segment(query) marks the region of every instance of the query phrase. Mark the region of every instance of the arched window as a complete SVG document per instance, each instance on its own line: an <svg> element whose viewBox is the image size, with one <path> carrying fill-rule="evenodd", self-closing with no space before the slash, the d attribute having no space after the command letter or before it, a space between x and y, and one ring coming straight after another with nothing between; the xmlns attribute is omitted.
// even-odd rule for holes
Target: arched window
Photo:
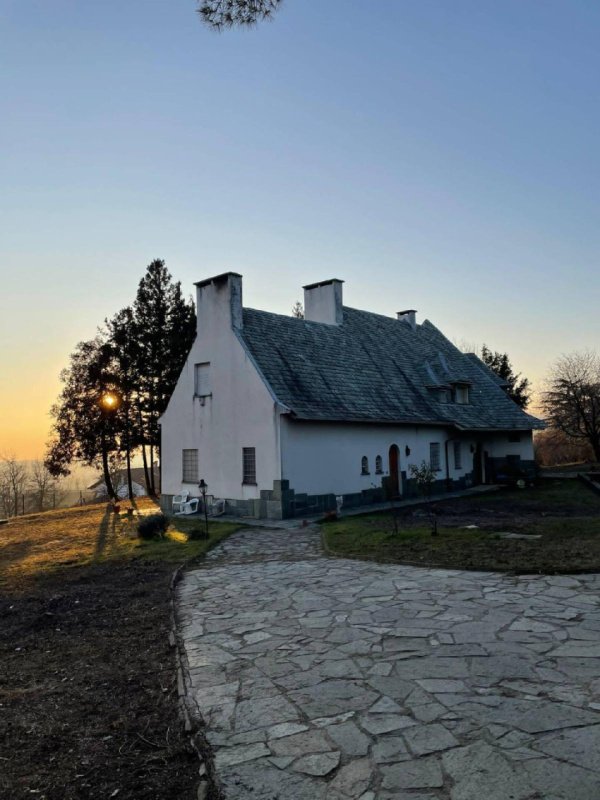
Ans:
<svg viewBox="0 0 600 800"><path fill-rule="evenodd" d="M368 458L364 455L361 460L361 474L364 475L368 475L369 473L369 469Z"/></svg>
<svg viewBox="0 0 600 800"><path fill-rule="evenodd" d="M383 472L382 463L382 459L381 455L377 455L375 461L375 470L376 474L382 474Z"/></svg>

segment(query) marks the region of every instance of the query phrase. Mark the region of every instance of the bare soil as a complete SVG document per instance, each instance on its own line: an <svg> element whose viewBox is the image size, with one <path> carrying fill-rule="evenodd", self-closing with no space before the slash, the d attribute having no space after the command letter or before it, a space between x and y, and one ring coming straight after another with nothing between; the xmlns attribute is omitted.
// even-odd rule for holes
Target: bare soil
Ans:
<svg viewBox="0 0 600 800"><path fill-rule="evenodd" d="M177 564L211 543L188 541L183 533L175 531L173 539L147 543L136 540L120 519L100 506L22 518L0 528L0 798L8 800L111 800L195 800L199 763L179 715L174 651L169 646L170 619L170 581ZM220 528L213 536L222 538L225 528Z"/></svg>

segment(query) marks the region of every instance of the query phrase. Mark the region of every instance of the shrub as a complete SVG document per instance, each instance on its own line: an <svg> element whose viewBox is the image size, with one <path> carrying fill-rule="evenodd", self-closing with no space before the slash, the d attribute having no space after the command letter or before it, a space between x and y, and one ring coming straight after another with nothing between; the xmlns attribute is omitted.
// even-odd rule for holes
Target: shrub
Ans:
<svg viewBox="0 0 600 800"><path fill-rule="evenodd" d="M140 538L145 539L152 539L158 537L162 537L168 529L169 522L167 518L164 514L155 514L145 517L139 522L137 530Z"/></svg>

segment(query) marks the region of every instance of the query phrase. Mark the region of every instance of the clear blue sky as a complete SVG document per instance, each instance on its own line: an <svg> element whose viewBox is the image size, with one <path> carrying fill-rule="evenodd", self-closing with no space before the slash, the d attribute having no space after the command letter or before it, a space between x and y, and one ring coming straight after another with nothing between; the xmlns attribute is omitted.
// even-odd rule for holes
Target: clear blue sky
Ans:
<svg viewBox="0 0 600 800"><path fill-rule="evenodd" d="M388 314L413 306L453 338L508 351L516 367L538 381L559 353L600 345L600 157L600 2L542 0L285 0L274 21L251 30L215 34L201 25L193 0L0 0L0 250L2 277L0 332L2 403L0 445L30 458L41 451L47 425L46 409L58 390L57 375L76 341L93 336L96 325L131 300L146 263L161 256L183 286L229 268L244 273L246 304L287 313L307 282L334 276L344 278L346 303Z"/></svg>

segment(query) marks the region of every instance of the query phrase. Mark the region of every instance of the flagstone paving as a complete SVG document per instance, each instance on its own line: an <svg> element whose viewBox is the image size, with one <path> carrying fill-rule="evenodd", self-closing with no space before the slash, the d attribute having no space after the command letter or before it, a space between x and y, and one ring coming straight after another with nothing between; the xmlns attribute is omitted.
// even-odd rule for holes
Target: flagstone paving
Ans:
<svg viewBox="0 0 600 800"><path fill-rule="evenodd" d="M189 691L206 724L206 735L214 750L218 777L228 800L247 798L258 800L482 800L599 800L600 788L600 576L513 576L386 565L329 558L322 554L318 530L312 527L281 530L246 530L234 535L209 554L204 566L186 574L178 590L179 627L187 655Z"/></svg>

